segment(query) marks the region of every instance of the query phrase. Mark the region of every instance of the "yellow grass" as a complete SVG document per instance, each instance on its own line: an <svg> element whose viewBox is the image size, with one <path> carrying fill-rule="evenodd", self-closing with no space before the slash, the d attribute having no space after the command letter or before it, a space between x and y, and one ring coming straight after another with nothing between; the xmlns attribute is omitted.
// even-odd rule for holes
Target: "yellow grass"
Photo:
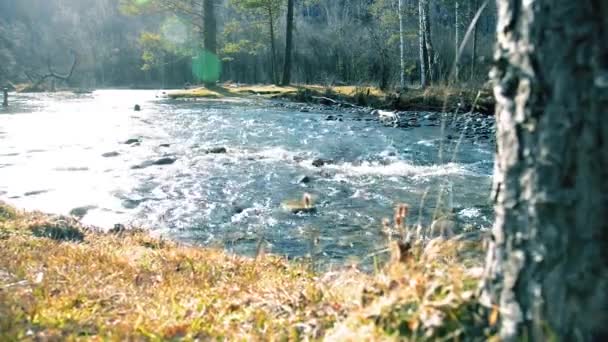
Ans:
<svg viewBox="0 0 608 342"><path fill-rule="evenodd" d="M170 339L293 340L326 338L330 340L366 340L393 339L399 336L415 339L484 334L478 327L475 301L471 299L479 276L477 270L481 261L479 243L436 240L423 251L413 252L411 260L405 263L394 262L372 274L360 272L355 267L319 274L312 273L306 265L288 262L282 258L266 255L253 259L231 255L220 250L190 247L151 237L142 231L107 234L84 228L74 219L20 211L0 203L0 340L165 340Z"/></svg>

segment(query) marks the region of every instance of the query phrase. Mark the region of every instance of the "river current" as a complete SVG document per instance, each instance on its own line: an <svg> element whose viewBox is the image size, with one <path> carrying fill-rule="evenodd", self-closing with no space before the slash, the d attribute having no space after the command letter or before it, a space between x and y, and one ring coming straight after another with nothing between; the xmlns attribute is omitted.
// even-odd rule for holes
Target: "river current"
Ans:
<svg viewBox="0 0 608 342"><path fill-rule="evenodd" d="M427 126L405 129L387 126L360 114L316 109L302 111L284 108L266 100L196 101L174 100L158 97L159 91L105 90L87 94L11 94L11 108L0 110L0 199L18 207L60 214L77 213L84 223L110 229L117 223L148 227L155 233L189 243L222 247L240 253L252 255L263 237L271 252L292 257L303 256L310 252L311 238L317 241L318 257L324 261L340 263L352 257L363 258L386 246L380 231L382 218L391 217L395 203L404 202L412 206L408 224L430 224L440 190L444 192L443 199L463 228L482 229L489 227L493 219L489 203L494 146L490 143L444 138L450 131L442 132L440 126ZM304 193L311 193L317 212L307 214L294 214L282 208L282 202L300 199ZM312 164L319 157L330 162L318 167ZM227 153L208 153L216 148L225 148ZM341 115L339 120L327 120L328 114ZM132 109L136 103L143 109L139 113Z"/></svg>

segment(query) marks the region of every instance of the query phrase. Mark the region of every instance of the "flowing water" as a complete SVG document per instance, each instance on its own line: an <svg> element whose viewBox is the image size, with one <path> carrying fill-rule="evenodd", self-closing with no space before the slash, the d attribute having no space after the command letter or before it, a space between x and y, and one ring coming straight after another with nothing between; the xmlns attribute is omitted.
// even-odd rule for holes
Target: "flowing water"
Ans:
<svg viewBox="0 0 608 342"><path fill-rule="evenodd" d="M444 139L439 126L404 129L388 127L357 114L343 113L343 121L326 121L327 111L300 112L275 106L263 100L217 101L180 101L158 98L156 91L108 90L81 95L59 94L11 95L11 107L0 111L0 199L22 208L65 214L76 208L82 208L83 222L109 228L118 223L150 227L155 233L191 243L220 246L240 253L253 254L262 236L272 252L293 257L303 256L310 252L311 234L318 239L319 258L329 262L341 262L352 256L363 257L386 245L380 231L380 219L391 216L395 203L406 202L413 208L407 222L429 224L435 208L440 187L446 190L447 206L452 207L459 221L476 229L488 227L492 220L489 202L494 147L489 143L462 142L454 154L455 142ZM284 201L298 199L305 193L312 194L318 212L311 214L295 214L285 211L281 205ZM174 164L134 167L163 157L176 158ZM316 167L311 164L316 157L332 160L333 164ZM227 153L206 153L213 147L226 147ZM132 111L135 103L142 105L142 112ZM139 139L141 143L125 144L126 139ZM305 175L311 182L299 182Z"/></svg>

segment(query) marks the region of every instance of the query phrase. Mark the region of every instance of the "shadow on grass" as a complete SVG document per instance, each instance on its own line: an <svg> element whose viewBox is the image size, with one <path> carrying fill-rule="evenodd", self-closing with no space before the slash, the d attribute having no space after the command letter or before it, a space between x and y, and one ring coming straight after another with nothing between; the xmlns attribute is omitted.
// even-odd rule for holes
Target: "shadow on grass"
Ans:
<svg viewBox="0 0 608 342"><path fill-rule="evenodd" d="M78 229L69 225L60 223L48 223L43 225L32 228L32 232L34 236L39 237L52 239L57 241L76 242L80 242L84 241L85 235Z"/></svg>

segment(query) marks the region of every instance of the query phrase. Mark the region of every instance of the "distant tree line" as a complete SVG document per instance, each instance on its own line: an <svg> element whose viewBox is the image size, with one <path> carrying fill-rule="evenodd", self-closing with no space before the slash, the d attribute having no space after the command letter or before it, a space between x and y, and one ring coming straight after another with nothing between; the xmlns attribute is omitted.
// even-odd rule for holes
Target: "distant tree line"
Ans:
<svg viewBox="0 0 608 342"><path fill-rule="evenodd" d="M203 82L193 69L203 50L218 56L222 71L219 80L246 83L272 83L369 84L392 88L451 82L479 83L486 80L494 39L496 12L493 0L485 8L465 45L462 40L483 1L475 0L47 0L0 1L0 82L34 82L51 68L65 72L70 71L73 51L79 56L77 70L67 82L72 86L95 87L137 86L166 87Z"/></svg>

